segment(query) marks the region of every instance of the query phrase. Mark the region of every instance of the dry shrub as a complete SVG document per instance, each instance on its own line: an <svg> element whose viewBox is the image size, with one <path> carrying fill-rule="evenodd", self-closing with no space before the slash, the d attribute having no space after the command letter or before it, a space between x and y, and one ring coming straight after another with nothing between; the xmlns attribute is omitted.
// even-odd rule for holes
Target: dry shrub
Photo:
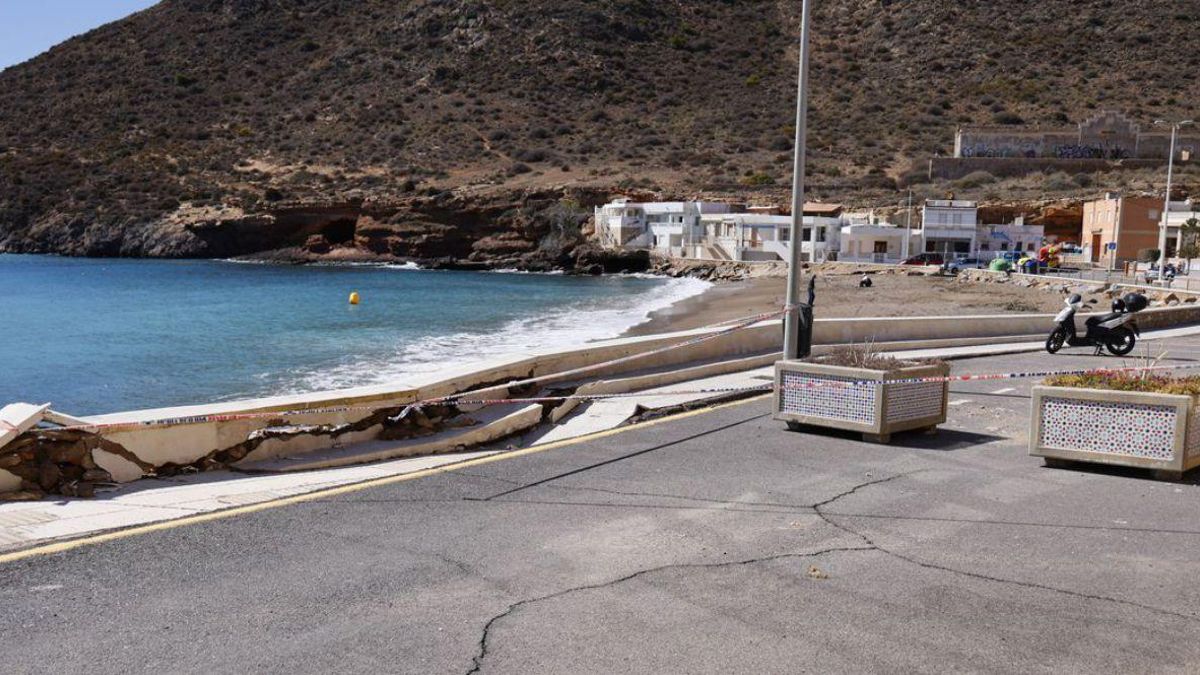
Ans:
<svg viewBox="0 0 1200 675"><path fill-rule="evenodd" d="M836 347L828 353L810 358L810 362L827 365L875 370L889 370L920 365L934 365L942 362L937 360L900 360L878 350L871 345L849 345Z"/></svg>

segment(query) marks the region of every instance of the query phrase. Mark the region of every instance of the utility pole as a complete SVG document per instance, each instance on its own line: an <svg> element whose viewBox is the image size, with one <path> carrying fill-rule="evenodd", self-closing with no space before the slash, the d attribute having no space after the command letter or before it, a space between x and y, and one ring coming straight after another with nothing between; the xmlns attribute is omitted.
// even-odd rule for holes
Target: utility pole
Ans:
<svg viewBox="0 0 1200 675"><path fill-rule="evenodd" d="M1163 272L1167 258L1167 236L1173 174L1173 163L1175 152L1177 135L1180 127L1192 124L1193 120L1184 120L1171 124L1171 134L1166 191L1159 236L1158 247L1160 252L1159 263L1159 280L1163 280ZM1157 120L1156 125L1169 124L1163 120Z"/></svg>
<svg viewBox="0 0 1200 675"><path fill-rule="evenodd" d="M799 345L801 314L798 306L801 300L802 269L802 234L806 159L807 117L807 99L809 47L810 0L803 0L800 39L798 85L794 147L792 211L788 281L786 300L788 310L785 317L784 346L784 359L797 359Z"/></svg>
<svg viewBox="0 0 1200 675"><path fill-rule="evenodd" d="M908 200L906 214L906 230L903 242L901 256L903 262L910 257L910 247L912 211L912 202L913 192L911 186L908 190Z"/></svg>

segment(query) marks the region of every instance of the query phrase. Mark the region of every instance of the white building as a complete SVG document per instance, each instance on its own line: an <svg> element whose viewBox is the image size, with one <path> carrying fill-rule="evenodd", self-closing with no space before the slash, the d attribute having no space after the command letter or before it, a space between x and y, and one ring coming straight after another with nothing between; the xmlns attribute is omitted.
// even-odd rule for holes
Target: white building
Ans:
<svg viewBox="0 0 1200 675"><path fill-rule="evenodd" d="M648 248L666 255L682 256L700 240L702 233L700 219L703 214L729 213L729 204L710 202L659 202L635 203L625 199L618 199L595 210L596 231L602 245L609 247Z"/></svg>
<svg viewBox="0 0 1200 675"><path fill-rule="evenodd" d="M1015 223L999 225L978 225L977 230L977 241L978 247L975 252L979 257L987 259L996 257L1008 251L1036 252L1042 247L1045 238L1043 225L1025 225L1023 218L1018 218Z"/></svg>
<svg viewBox="0 0 1200 675"><path fill-rule="evenodd" d="M978 250L978 207L976 202L959 200L927 200L923 208L921 234L925 252L942 254L944 258L967 257Z"/></svg>
<svg viewBox="0 0 1200 675"><path fill-rule="evenodd" d="M909 230L904 226L881 221L873 212L847 214L843 217L846 223L841 229L839 261L896 264L923 250L921 234L919 230Z"/></svg>
<svg viewBox="0 0 1200 675"><path fill-rule="evenodd" d="M789 260L792 219L791 215L776 215L761 213L739 213L735 214L712 214L702 216L704 239L691 256L701 258L726 259L744 261L772 261ZM804 215L801 242L802 259L822 261L836 257L842 222L841 216L817 215ZM827 205L806 205L806 211L831 212L820 208Z"/></svg>
<svg viewBox="0 0 1200 675"><path fill-rule="evenodd" d="M1184 201L1174 201L1170 202L1170 208L1167 217L1168 233L1170 237L1177 237L1179 228L1189 220L1194 218L1200 222L1200 202L1189 199Z"/></svg>

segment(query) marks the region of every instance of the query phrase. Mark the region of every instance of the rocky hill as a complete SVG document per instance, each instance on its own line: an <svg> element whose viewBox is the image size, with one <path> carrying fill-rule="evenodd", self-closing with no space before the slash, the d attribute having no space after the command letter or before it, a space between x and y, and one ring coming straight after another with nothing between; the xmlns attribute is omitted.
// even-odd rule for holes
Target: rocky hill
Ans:
<svg viewBox="0 0 1200 675"><path fill-rule="evenodd" d="M100 255L209 256L352 242L375 253L422 257L511 255L540 248L565 220L570 222L611 189L644 188L668 193L782 191L788 179L799 2L752 0L166 0L152 8L64 43L31 61L0 72L0 250ZM1178 0L1051 0L992 3L951 0L817 0L814 14L812 180L826 196L885 198L925 156L950 152L956 124L1063 124L1103 108L1121 108L1140 121L1185 114L1200 95L1194 74L1200 62L1194 43L1200 12ZM516 225L542 207L559 209L531 229Z"/></svg>

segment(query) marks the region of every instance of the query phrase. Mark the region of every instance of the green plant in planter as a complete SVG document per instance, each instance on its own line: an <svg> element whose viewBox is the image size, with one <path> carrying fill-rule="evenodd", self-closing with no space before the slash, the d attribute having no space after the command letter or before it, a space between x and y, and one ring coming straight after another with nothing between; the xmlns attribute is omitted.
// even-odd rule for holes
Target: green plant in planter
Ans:
<svg viewBox="0 0 1200 675"><path fill-rule="evenodd" d="M1061 375L1048 378L1044 383L1049 386L1135 392L1156 393L1200 397L1200 376L1191 376L1180 378L1174 378L1167 375L1151 375L1133 372L1098 372L1079 375Z"/></svg>

